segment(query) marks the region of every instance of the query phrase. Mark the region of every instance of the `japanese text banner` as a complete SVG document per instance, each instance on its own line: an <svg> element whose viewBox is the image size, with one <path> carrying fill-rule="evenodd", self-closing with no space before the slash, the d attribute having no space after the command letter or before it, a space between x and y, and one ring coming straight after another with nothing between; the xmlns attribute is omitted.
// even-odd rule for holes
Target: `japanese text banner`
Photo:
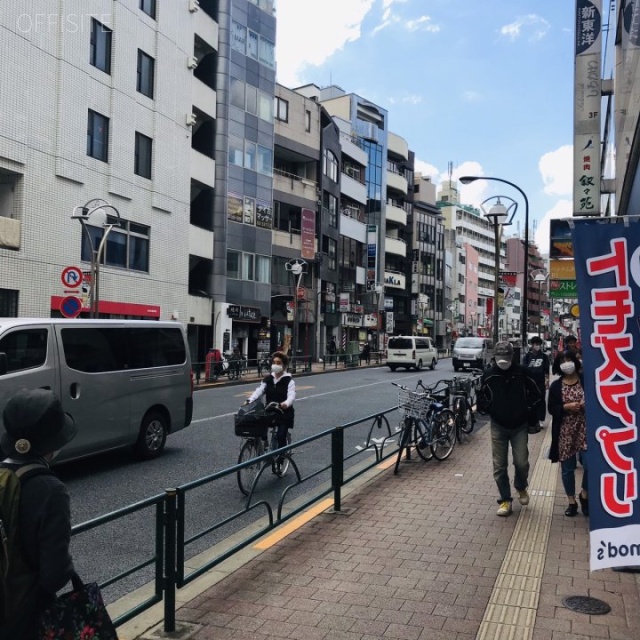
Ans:
<svg viewBox="0 0 640 640"><path fill-rule="evenodd" d="M640 462L637 422L640 406L637 390L637 353L640 346L640 225L634 221L629 224L576 220L573 237L582 340L586 403L587 439L587 454L590 530L590 569L640 565L640 502L638 498L638 466Z"/></svg>

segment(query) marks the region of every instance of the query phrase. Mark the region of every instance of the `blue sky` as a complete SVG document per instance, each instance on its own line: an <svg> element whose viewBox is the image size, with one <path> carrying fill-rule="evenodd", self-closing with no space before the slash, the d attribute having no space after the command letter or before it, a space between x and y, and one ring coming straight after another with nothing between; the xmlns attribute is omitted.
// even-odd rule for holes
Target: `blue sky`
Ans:
<svg viewBox="0 0 640 640"><path fill-rule="evenodd" d="M448 162L453 162L453 177L467 174L499 177L515 183L525 191L530 201L530 235L545 252L548 247L548 218L571 216L572 141L573 137L573 64L574 0L336 0L277 0L278 31L276 48L278 82L290 88L311 82L321 86L336 84L348 92L354 92L388 109L391 130L405 138L416 155L416 169L432 176L436 184L447 178ZM505 185L483 181L461 188L461 202L477 205L491 195L507 195L520 202L516 216L521 236L524 232L524 205L518 192Z"/></svg>

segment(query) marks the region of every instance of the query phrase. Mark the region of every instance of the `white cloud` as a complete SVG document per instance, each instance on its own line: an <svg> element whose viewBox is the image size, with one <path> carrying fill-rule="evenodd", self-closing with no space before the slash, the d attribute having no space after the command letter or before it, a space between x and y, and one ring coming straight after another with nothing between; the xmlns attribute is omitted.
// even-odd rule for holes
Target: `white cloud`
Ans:
<svg viewBox="0 0 640 640"><path fill-rule="evenodd" d="M542 155L539 161L539 169L544 185L544 192L549 195L555 195L564 196L572 194L573 167L573 149L572 145L565 145L555 150Z"/></svg>
<svg viewBox="0 0 640 640"><path fill-rule="evenodd" d="M573 204L571 200L562 199L557 201L553 208L546 212L540 221L536 229L535 236L535 241L541 253L544 255L549 255L549 248L550 220L554 219L571 217L572 213Z"/></svg>
<svg viewBox="0 0 640 640"><path fill-rule="evenodd" d="M487 181L479 180L464 186L458 182L459 196L459 203L477 207L487 198ZM430 176L433 183L437 185L439 191L441 184L449 179L448 169L444 171L440 171L437 167L425 161L416 158L415 163L415 171L420 173L426 176ZM461 176L484 176L484 170L479 162L473 161L465 161L454 168L452 172L452 180L455 182Z"/></svg>
<svg viewBox="0 0 640 640"><path fill-rule="evenodd" d="M389 104L407 104L414 105L422 103L423 97L419 95L411 94L412 95L407 95L398 99L391 96L388 100Z"/></svg>
<svg viewBox="0 0 640 640"><path fill-rule="evenodd" d="M319 66L348 42L358 40L361 36L361 23L375 4L375 0L325 0L321 3L296 0L278 0L277 9L277 34L276 43L277 81L287 87L295 87L307 81L304 74L307 66ZM305 29L303 25L311 25L310 29Z"/></svg>
<svg viewBox="0 0 640 640"><path fill-rule="evenodd" d="M424 176L430 176L434 184L437 184L441 182L439 169L433 165L424 161L416 159L414 165L415 171L422 174Z"/></svg>
<svg viewBox="0 0 640 640"><path fill-rule="evenodd" d="M503 26L500 30L500 34L511 40L512 42L519 38L526 33L528 36L529 41L537 41L542 39L546 35L550 28L550 24L543 18L534 14L518 17L514 22Z"/></svg>
<svg viewBox="0 0 640 640"><path fill-rule="evenodd" d="M433 33L436 33L440 31L440 26L432 23L432 18L428 16L422 16L419 18L414 20L410 20L406 22L406 26L409 31L425 31Z"/></svg>

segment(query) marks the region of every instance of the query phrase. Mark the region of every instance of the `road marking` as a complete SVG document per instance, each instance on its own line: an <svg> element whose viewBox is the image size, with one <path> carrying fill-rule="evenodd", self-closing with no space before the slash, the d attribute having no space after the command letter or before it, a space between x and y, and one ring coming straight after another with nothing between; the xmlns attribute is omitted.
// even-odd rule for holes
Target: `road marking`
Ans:
<svg viewBox="0 0 640 640"><path fill-rule="evenodd" d="M333 499L326 499L321 502L291 521L287 523L269 535L264 538L253 547L257 550L265 550L271 547L295 531L322 512L333 506Z"/></svg>

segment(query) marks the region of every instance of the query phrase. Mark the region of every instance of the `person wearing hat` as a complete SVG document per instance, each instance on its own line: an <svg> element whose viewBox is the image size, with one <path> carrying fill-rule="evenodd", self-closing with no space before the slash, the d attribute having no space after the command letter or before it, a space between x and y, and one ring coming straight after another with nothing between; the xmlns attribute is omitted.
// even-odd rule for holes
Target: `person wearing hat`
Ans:
<svg viewBox="0 0 640 640"><path fill-rule="evenodd" d="M528 430L532 415L532 408L541 400L539 391L527 368L513 361L513 346L508 342L497 342L494 353L495 363L483 376L480 394L488 400L487 412L490 417L493 474L499 492L497 515L505 517L512 513L512 503L511 488L508 472L508 451L511 446L514 469L514 485L521 505L529 504L528 483L529 467L528 440Z"/></svg>
<svg viewBox="0 0 640 640"><path fill-rule="evenodd" d="M524 366L527 367L539 390L541 398L545 398L547 389L549 388L549 374L550 364L549 357L542 350L543 339L539 336L533 336L530 340L531 349L525 355L524 362ZM546 407L544 402L538 403L538 412L537 416L539 423L539 427L543 429L546 416Z"/></svg>
<svg viewBox="0 0 640 640"><path fill-rule="evenodd" d="M75 436L77 430L72 418L64 412L60 401L51 391L43 389L25 389L17 392L6 404L3 414L4 432L0 438L0 446L6 458L0 464L15 471L28 465L29 469L20 478L20 495L18 509L18 532L23 559L30 574L29 588L14 618L0 625L0 637L24 640L37 640L39 636L39 613L53 602L56 593L70 581L74 568L69 549L71 534L70 498L66 487L48 467L59 451Z"/></svg>

